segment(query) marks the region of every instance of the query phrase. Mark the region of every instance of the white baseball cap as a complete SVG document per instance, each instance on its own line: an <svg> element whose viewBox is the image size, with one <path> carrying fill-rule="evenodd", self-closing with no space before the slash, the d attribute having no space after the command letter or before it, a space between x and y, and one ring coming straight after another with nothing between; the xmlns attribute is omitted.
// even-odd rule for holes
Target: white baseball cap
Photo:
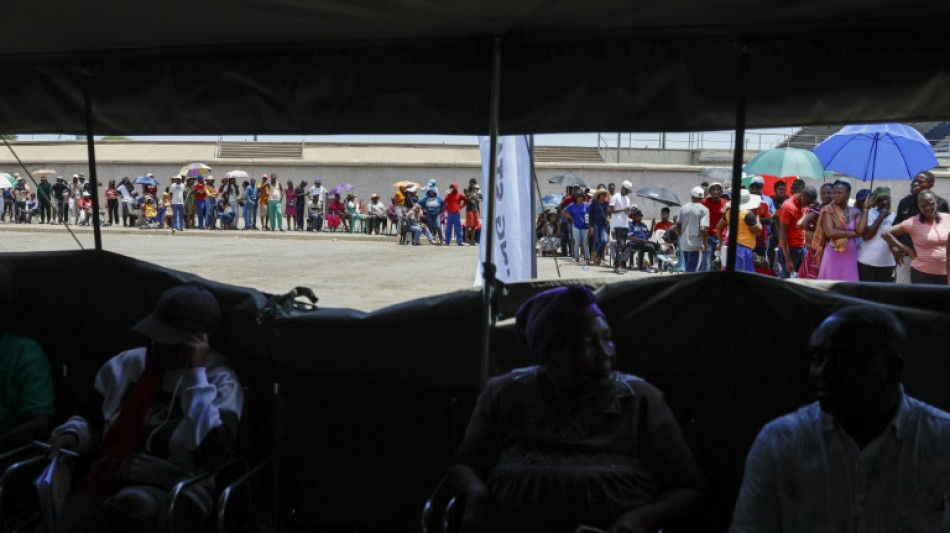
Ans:
<svg viewBox="0 0 950 533"><path fill-rule="evenodd" d="M693 198L704 198L705 194L704 193L704 189L700 186L694 186L696 187L692 188L690 193Z"/></svg>
<svg viewBox="0 0 950 533"><path fill-rule="evenodd" d="M633 184L629 181L623 181L621 185L622 187L632 191L633 187Z"/></svg>

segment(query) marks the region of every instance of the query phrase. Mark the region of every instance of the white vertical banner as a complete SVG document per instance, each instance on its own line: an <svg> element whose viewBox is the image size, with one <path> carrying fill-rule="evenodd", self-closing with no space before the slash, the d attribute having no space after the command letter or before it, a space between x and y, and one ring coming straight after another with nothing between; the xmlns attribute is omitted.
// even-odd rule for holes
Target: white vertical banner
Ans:
<svg viewBox="0 0 950 533"><path fill-rule="evenodd" d="M492 260L496 267L496 279L505 283L532 279L533 234L533 208L531 204L532 164L526 135L504 136L498 138L497 164L494 195L495 207L493 221L487 221L489 191L490 137L479 137L482 166L482 191L483 200L481 210L482 226L480 252L480 257L475 286L482 286L484 282L482 268L486 256L485 239L486 231L494 231L494 236Z"/></svg>

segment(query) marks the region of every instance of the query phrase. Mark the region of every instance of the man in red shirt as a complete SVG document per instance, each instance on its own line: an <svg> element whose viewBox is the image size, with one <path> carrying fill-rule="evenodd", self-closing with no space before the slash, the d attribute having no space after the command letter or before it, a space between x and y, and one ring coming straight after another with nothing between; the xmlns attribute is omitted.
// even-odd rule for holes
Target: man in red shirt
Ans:
<svg viewBox="0 0 950 533"><path fill-rule="evenodd" d="M805 230L796 226L803 214L804 207L816 201L817 191L812 187L804 187L804 181L799 186L799 179L792 186L792 196L783 203L780 211L777 232L779 244L775 265L776 270L782 278L788 278L790 274L798 272L805 254Z"/></svg>
<svg viewBox="0 0 950 533"><path fill-rule="evenodd" d="M652 222L651 234L656 232L658 230L663 230L665 231L672 227L673 227L674 223L669 220L670 214L670 207L663 207L661 210L661 219L658 223L655 219Z"/></svg>
<svg viewBox="0 0 950 533"><path fill-rule="evenodd" d="M445 239L445 246L450 245L454 229L458 246L463 246L463 238L461 224L460 210L466 203L465 196L459 192L457 183L451 183L447 194L444 199L444 204L446 209L447 219Z"/></svg>
<svg viewBox="0 0 950 533"><path fill-rule="evenodd" d="M200 229L204 229L204 223L206 216L206 193L204 181L203 177L199 177L194 188L196 199L197 208L198 228Z"/></svg>
<svg viewBox="0 0 950 533"><path fill-rule="evenodd" d="M708 209L709 213L710 228L715 229L723 215L723 210L727 200L721 196L723 191L721 183L717 182L713 182L708 185L707 197L703 199L701 203ZM707 235L707 247L703 255L702 261L699 271L704 272L709 272L715 270L714 261L714 254L719 241L715 231L709 231Z"/></svg>
<svg viewBox="0 0 950 533"><path fill-rule="evenodd" d="M570 256L573 249L571 223L563 215L565 208L573 203L574 194L581 191L579 186L567 186L566 193L558 209L561 229L561 238L562 256Z"/></svg>

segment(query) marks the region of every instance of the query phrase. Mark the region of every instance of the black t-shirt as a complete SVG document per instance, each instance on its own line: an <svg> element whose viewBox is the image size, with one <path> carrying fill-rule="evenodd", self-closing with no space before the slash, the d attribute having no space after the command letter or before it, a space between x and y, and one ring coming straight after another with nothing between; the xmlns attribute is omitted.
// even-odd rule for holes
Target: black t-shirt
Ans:
<svg viewBox="0 0 950 533"><path fill-rule="evenodd" d="M60 182L58 182L52 186L53 196L57 199L63 199L66 189L67 191L67 186Z"/></svg>

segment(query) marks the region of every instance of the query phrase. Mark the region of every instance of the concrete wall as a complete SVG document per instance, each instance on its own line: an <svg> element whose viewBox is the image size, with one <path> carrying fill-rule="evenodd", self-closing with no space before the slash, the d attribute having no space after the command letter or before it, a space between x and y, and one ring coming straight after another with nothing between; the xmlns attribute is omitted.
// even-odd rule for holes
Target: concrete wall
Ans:
<svg viewBox="0 0 950 533"><path fill-rule="evenodd" d="M209 162L219 180L230 169L243 169L259 180L261 173L276 173L282 182L306 180L310 184L318 177L328 189L342 182L353 184L359 197L368 199L370 193L379 193L386 202L394 192L391 183L407 179L424 184L430 179L436 179L443 195L451 181L457 182L464 187L470 178L481 179L476 147L471 155L455 146L452 158L434 162L429 154L421 161L413 161L411 146L395 152L394 161L376 160L323 161L309 157L305 160L256 162L252 160ZM584 179L591 188L612 182L618 185L625 180L631 180L635 190L643 187L658 186L670 189L684 202L688 201L690 189L704 180L698 174L707 166L728 166L728 164L699 165L682 162L701 156L699 152L668 150L637 150L638 158L650 161L627 164L606 163L598 164L538 163L536 169L542 195L564 192L562 187L548 183L548 179L559 174L572 173ZM105 185L111 179L131 178L151 172L166 186L170 176L176 174L181 166L179 159L137 163L117 158L100 162L98 169L99 180ZM75 154L59 159L52 150L43 160L26 161L28 168L51 167L66 177L80 172L89 174L88 166ZM876 184L890 186L896 199L908 193L909 181L887 180ZM939 195L950 199L950 173L940 172L936 190ZM650 216L653 202L636 201ZM2 171L14 172L16 166L5 162ZM148 150L144 143L136 143L135 150ZM856 181L853 185L855 192L865 185Z"/></svg>

